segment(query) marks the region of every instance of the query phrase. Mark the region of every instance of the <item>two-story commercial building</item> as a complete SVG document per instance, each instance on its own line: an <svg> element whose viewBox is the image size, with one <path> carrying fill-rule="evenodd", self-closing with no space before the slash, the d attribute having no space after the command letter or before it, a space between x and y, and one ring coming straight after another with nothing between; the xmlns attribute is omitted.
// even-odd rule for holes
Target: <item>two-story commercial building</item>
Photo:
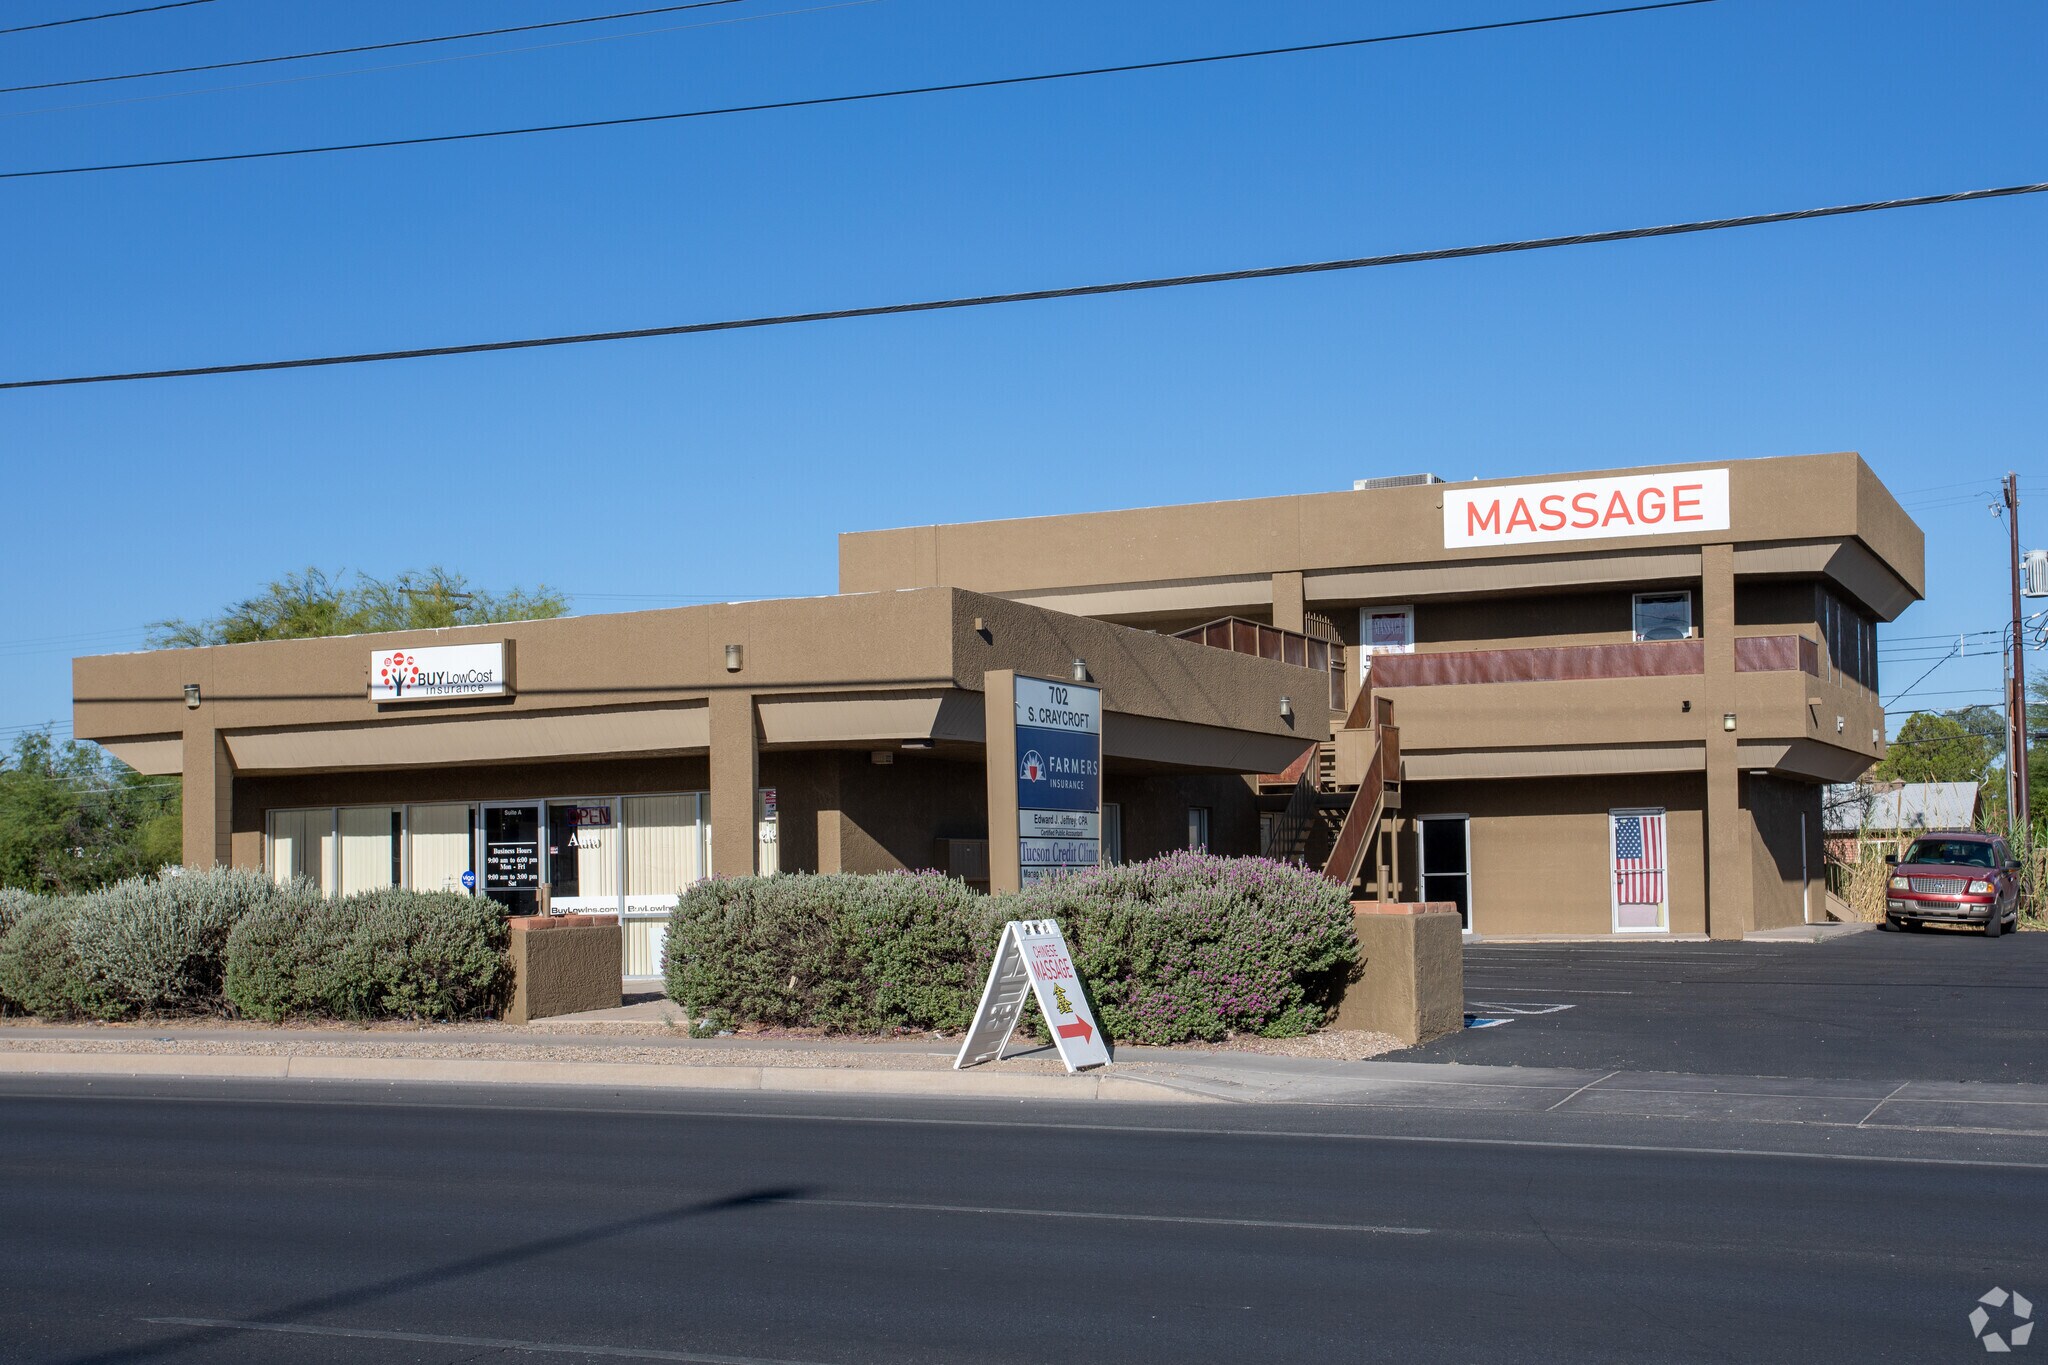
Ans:
<svg viewBox="0 0 2048 1365"><path fill-rule="evenodd" d="M1330 742L1262 788L1261 827L1210 828L1215 846L1306 857L1379 897L1455 901L1478 933L1742 932L1819 918L1822 784L1855 777L1884 753L1874 630L1923 595L1923 537L1862 460L1847 452L1455 484L1417 475L1342 492L844 535L840 589L856 593L942 582L1047 608L1332 668Z"/></svg>
<svg viewBox="0 0 2048 1365"><path fill-rule="evenodd" d="M1185 846L1303 859L1369 897L1453 901L1477 933L1742 932L1818 917L1821 784L1854 777L1883 753L1874 632L1922 594L1921 534L1855 454L1832 454L1459 484L1432 481L1237 502L848 534L841 541L841 595L372 636L155 651L74 661L74 727L145 773L183 775L186 863L258 866L342 892L392 885L473 889L517 909L617 910L626 916L628 975L655 969L662 914L696 878L752 871L932 868L986 883L991 791L988 680L1016 673L1101 688L1100 856L1134 860Z"/></svg>

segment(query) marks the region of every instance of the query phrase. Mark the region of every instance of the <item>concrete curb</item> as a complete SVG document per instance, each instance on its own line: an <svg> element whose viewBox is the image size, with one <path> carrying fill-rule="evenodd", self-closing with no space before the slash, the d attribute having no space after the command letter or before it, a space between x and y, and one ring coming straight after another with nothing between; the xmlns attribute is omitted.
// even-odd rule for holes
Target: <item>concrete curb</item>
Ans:
<svg viewBox="0 0 2048 1365"><path fill-rule="evenodd" d="M555 1062L551 1061L237 1054L191 1055L152 1053L41 1053L0 1051L0 1075L107 1076L474 1084L561 1085L683 1090L753 1091L789 1094L840 1094L982 1099L1102 1100L1185 1103L1218 1102L1214 1098L1127 1076L1093 1073L1074 1075L1006 1075L979 1070L897 1070L846 1068L668 1065L656 1063Z"/></svg>

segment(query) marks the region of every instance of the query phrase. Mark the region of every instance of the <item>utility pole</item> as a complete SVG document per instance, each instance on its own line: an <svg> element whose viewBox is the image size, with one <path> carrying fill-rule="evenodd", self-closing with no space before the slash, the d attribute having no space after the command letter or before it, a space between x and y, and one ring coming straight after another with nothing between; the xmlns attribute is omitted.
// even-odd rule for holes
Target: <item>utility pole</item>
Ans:
<svg viewBox="0 0 2048 1365"><path fill-rule="evenodd" d="M2009 757L2008 770L2011 789L2008 804L2010 836L2024 843L2030 830L2028 779L2028 721L2024 661L2025 644L2022 611L2018 481L2015 473L2008 472L2004 485L2004 500L2010 539L2011 645L2010 690L2008 700Z"/></svg>

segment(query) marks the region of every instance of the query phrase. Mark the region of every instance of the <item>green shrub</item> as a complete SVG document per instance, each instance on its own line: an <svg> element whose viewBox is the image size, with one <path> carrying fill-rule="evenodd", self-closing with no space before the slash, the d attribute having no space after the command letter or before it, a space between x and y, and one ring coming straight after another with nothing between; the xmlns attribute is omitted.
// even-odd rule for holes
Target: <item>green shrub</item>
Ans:
<svg viewBox="0 0 2048 1365"><path fill-rule="evenodd" d="M315 893L302 884L281 887L258 869L218 868L204 871L179 871L125 880L84 897L72 934L83 968L126 1008L146 1013L210 1012L222 1009L222 958L228 936L237 921L252 911L308 902Z"/></svg>
<svg viewBox="0 0 2048 1365"><path fill-rule="evenodd" d="M1060 923L1105 1033L1117 1042L1155 1044L1219 1039L1234 1031L1278 1038L1306 1033L1325 1024L1358 957L1347 890L1297 865L1258 858L1228 858L1189 852L1138 863L1069 874L993 902L1001 920L1053 918Z"/></svg>
<svg viewBox="0 0 2048 1365"><path fill-rule="evenodd" d="M345 974L342 957L357 915L344 911L344 903L324 900L312 904L268 907L243 916L230 932L223 951L223 995L229 1006L244 1017L273 1022L292 1016L330 1014L353 1019L368 1012L354 1006L353 998L338 987ZM348 999L349 1004L337 1009L337 999Z"/></svg>
<svg viewBox="0 0 2048 1365"><path fill-rule="evenodd" d="M74 932L80 909L75 901L59 900L39 903L20 916L0 939L0 996L13 1006L40 1017L56 1019L79 1017L113 1019L125 1012L121 1003L85 968L76 949Z"/></svg>
<svg viewBox="0 0 2048 1365"><path fill-rule="evenodd" d="M352 1019L391 1017L414 1019L480 1017L498 1012L511 986L504 912L494 902L461 894L388 888L339 899L268 907L241 917L227 938L224 956L224 992L229 1005L247 1017L273 1021L296 1015L321 1015Z"/></svg>
<svg viewBox="0 0 2048 1365"><path fill-rule="evenodd" d="M33 893L13 887L0 887L0 938L4 936L21 918L40 903L40 898Z"/></svg>
<svg viewBox="0 0 2048 1365"><path fill-rule="evenodd" d="M667 993L693 1015L773 1025L819 1027L837 1032L881 1032L896 1028L962 1030L971 1019L998 927L989 917L987 900L955 880L933 872L876 874L792 874L707 880L683 894L670 920L664 964Z"/></svg>

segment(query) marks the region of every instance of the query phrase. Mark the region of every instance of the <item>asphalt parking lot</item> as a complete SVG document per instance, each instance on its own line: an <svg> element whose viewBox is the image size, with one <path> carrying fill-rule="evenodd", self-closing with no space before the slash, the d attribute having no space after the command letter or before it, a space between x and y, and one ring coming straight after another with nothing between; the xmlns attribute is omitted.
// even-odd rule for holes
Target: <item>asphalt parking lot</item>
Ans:
<svg viewBox="0 0 2048 1365"><path fill-rule="evenodd" d="M1630 942L1474 944L1464 954L1467 1015L1504 1020L1396 1054L1399 1060L1845 1079L1932 1079L2048 1083L2048 933L2013 934L1994 939L1945 931L1898 934L1867 931L1820 943L1634 941Z"/></svg>

